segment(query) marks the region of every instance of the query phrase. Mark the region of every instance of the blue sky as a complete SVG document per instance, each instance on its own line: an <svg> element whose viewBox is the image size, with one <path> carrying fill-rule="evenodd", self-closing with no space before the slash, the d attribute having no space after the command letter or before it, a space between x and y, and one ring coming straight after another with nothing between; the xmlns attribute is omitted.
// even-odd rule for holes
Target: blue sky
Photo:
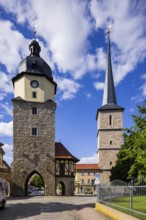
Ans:
<svg viewBox="0 0 146 220"><path fill-rule="evenodd" d="M33 0L15 0L11 1L7 0L0 0L0 103L0 142L4 142L5 159L8 163L12 163L13 133L13 119L11 99L13 98L13 89L11 79L17 74L20 61L29 54L28 47L33 38L33 32L35 25L37 32L37 39L41 47L41 56L52 68L54 80L58 83L58 88L56 98L57 105L56 116L56 141L61 141L74 155L80 159L82 163L93 163L97 162L97 143L96 136L97 132L96 115L97 108L101 107L106 67L106 60L107 42L106 29L111 24L111 42L112 64L118 104L125 108L123 119L123 126L128 127L132 126L132 120L130 115L136 113L136 104L142 104L146 96L146 0L121 0L123 1L112 0L106 1L90 0L59 0L43 0L39 1Z"/></svg>

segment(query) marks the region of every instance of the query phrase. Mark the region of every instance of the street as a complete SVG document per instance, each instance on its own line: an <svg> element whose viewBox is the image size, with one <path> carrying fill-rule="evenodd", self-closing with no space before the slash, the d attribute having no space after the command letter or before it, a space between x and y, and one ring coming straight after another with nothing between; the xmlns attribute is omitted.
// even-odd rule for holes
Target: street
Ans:
<svg viewBox="0 0 146 220"><path fill-rule="evenodd" d="M110 220L110 218L102 214L95 210L96 196L76 196L72 197L54 196L47 197L43 196L35 196L35 197L13 198L8 199L7 202L6 209L4 210L0 210L0 220L17 220L21 219L26 220L24 219L31 220L89 220Z"/></svg>

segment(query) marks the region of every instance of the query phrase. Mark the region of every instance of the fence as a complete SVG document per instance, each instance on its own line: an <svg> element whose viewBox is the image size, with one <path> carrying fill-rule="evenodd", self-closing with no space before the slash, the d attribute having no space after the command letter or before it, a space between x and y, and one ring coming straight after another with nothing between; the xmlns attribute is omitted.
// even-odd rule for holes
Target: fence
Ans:
<svg viewBox="0 0 146 220"><path fill-rule="evenodd" d="M142 175L140 177L136 178L132 178L130 181L128 185L138 186L142 185L140 186L146 186L146 174Z"/></svg>
<svg viewBox="0 0 146 220"><path fill-rule="evenodd" d="M101 185L97 186L97 201L105 204L114 208L132 215L138 217L139 219L146 220L146 186L99 186Z"/></svg>

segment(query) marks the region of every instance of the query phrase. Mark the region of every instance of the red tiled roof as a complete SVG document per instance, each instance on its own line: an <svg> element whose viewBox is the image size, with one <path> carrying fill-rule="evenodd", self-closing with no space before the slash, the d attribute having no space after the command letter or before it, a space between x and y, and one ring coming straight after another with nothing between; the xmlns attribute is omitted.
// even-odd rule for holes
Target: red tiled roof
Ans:
<svg viewBox="0 0 146 220"><path fill-rule="evenodd" d="M87 169L91 169L89 170L95 169L93 170L99 169L99 165L97 164L76 164L76 170L85 169L83 170Z"/></svg>
<svg viewBox="0 0 146 220"><path fill-rule="evenodd" d="M71 159L75 161L76 162L80 161L79 160L79 159L72 155L66 148L62 143L58 142L56 142L55 145L55 158L58 159L56 158L61 159Z"/></svg>

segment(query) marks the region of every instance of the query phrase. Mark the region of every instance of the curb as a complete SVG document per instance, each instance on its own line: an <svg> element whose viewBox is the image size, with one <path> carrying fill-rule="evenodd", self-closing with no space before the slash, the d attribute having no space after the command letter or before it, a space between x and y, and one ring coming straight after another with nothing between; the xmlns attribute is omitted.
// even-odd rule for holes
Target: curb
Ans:
<svg viewBox="0 0 146 220"><path fill-rule="evenodd" d="M127 214L114 209L99 203L96 203L95 205L95 209L110 217L115 220L139 220L138 218L131 216Z"/></svg>

